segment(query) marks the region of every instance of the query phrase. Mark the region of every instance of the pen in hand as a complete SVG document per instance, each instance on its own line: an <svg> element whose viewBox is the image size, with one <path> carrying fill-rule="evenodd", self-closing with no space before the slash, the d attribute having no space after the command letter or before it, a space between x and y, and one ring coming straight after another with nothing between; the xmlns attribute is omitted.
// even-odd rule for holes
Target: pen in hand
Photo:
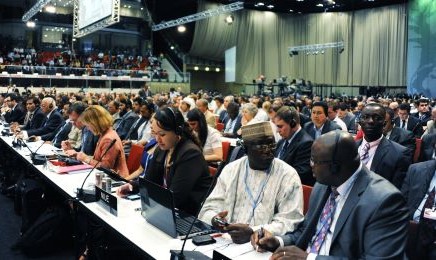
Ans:
<svg viewBox="0 0 436 260"><path fill-rule="evenodd" d="M260 238L261 240L264 236L264 230L262 226L258 231L258 240L256 248L257 253L259 250L258 250L259 248L259 244Z"/></svg>

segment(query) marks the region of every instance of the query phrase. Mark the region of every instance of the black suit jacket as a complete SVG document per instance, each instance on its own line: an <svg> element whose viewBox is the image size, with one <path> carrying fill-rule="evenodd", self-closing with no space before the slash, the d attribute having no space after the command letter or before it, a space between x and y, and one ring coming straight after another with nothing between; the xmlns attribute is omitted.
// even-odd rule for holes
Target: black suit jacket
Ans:
<svg viewBox="0 0 436 260"><path fill-rule="evenodd" d="M321 134L324 134L331 131L338 130L342 130L342 128L334 122L329 120L327 120L324 124L323 128L322 129ZM303 129L314 139L315 139L315 135L314 124L313 122L309 122L305 124Z"/></svg>
<svg viewBox="0 0 436 260"><path fill-rule="evenodd" d="M414 113L410 114L421 121L421 125L424 127L426 126L428 121L431 120L431 113L429 110L427 113L423 114L423 115L420 119L419 112Z"/></svg>
<svg viewBox="0 0 436 260"><path fill-rule="evenodd" d="M287 148L285 152L284 158L282 160L293 167L297 172L300 177L302 184L313 186L315 182L310 164L311 148L313 140L302 128L295 136L292 141ZM279 158L284 142L284 138L278 142L275 157Z"/></svg>
<svg viewBox="0 0 436 260"><path fill-rule="evenodd" d="M207 164L200 148L191 141L182 139L175 148L169 164L168 180L167 187L173 191L175 207L191 214L197 214L203 199L211 184L211 179ZM167 151L156 148L147 173L146 178L159 185L163 185L163 180L165 173L165 158Z"/></svg>
<svg viewBox="0 0 436 260"><path fill-rule="evenodd" d="M408 227L408 212L405 201L401 193L396 188L383 178L363 167L359 173L340 213L334 231L329 256L320 256L316 259L340 259L405 259L404 251L406 246ZM283 238L285 245L296 245L305 251L311 240L316 231L317 224L324 206L331 191L330 187L317 183L313 189L310 198L310 207L304 220L294 232L285 234Z"/></svg>
<svg viewBox="0 0 436 260"><path fill-rule="evenodd" d="M119 136L121 140L125 140L130 129L133 125L136 120L138 119L138 115L136 114L131 110L122 116L121 121L119 125L116 130L116 131Z"/></svg>
<svg viewBox="0 0 436 260"><path fill-rule="evenodd" d="M61 142L68 139L68 136L71 130L73 125L72 122L64 122L56 131L52 139L51 138L52 143L55 147L60 148L61 146Z"/></svg>
<svg viewBox="0 0 436 260"><path fill-rule="evenodd" d="M416 138L421 138L422 135L424 131L420 120L415 117L411 116L409 116L407 124L407 130L408 130L412 132ZM397 127L401 127L401 120L398 116L394 121L394 122Z"/></svg>
<svg viewBox="0 0 436 260"><path fill-rule="evenodd" d="M45 120L46 116L38 106L34 112L32 119L28 121L26 125L23 128L23 130L27 130L40 128Z"/></svg>
<svg viewBox="0 0 436 260"><path fill-rule="evenodd" d="M141 116L141 117L136 119L131 126L131 129L130 127L129 131L126 136L126 139L133 140L138 140L138 131L139 127L147 120L145 118ZM133 127L136 122L139 118L139 122Z"/></svg>
<svg viewBox="0 0 436 260"><path fill-rule="evenodd" d="M27 130L28 137L33 135L37 136L41 136L41 139L45 141L50 140L52 140L57 131L58 128L63 124L64 120L62 116L58 111L54 110L50 115L50 117L45 116L45 120L40 128Z"/></svg>
<svg viewBox="0 0 436 260"><path fill-rule="evenodd" d="M375 153L373 159L370 170L380 175L391 182L399 189L401 188L404 178L408 168L411 163L411 159L409 154L407 148L397 143L387 139L388 138L383 137L377 148ZM360 146L362 142L362 139L356 143Z"/></svg>
<svg viewBox="0 0 436 260"><path fill-rule="evenodd" d="M419 161L425 161L430 160L432 159L435 148L434 149L436 142L436 133L434 134L430 134L424 135L423 139L422 137L421 149L420 154Z"/></svg>
<svg viewBox="0 0 436 260"><path fill-rule="evenodd" d="M19 104L17 104L14 109L8 112L4 115L5 121L8 123L16 122L20 124L23 124L26 113L25 109Z"/></svg>
<svg viewBox="0 0 436 260"><path fill-rule="evenodd" d="M413 160L414 153L416 145L416 141L414 136L412 132L398 127L394 126L390 135L389 140L393 141L407 148L410 155L411 160Z"/></svg>
<svg viewBox="0 0 436 260"><path fill-rule="evenodd" d="M436 169L436 160L430 160L423 162L413 164L409 167L404 183L401 190L403 194L406 199L409 210L409 219L412 220L415 212L418 208L424 197L428 191L430 184Z"/></svg>

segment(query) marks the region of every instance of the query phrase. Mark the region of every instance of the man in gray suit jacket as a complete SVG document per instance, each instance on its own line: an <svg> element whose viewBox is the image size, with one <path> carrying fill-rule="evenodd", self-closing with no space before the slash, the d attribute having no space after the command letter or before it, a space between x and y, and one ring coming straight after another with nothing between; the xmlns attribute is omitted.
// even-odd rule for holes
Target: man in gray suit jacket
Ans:
<svg viewBox="0 0 436 260"><path fill-rule="evenodd" d="M405 201L401 193L389 182L380 176L370 171L360 162L357 148L351 135L340 131L336 131L325 134L313 142L311 163L317 182L311 194L309 211L297 230L280 237L272 237L269 232L264 231L264 238L259 239L258 231L252 237L252 243L259 251L266 250L275 251L270 259L305 259L309 256L327 258L362 259L366 258L377 259L404 259L408 228L408 212Z"/></svg>

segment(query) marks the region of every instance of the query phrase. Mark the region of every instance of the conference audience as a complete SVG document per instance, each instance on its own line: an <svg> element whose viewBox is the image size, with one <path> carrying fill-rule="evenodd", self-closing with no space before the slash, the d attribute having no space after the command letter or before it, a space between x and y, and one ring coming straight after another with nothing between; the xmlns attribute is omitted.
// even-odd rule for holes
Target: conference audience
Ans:
<svg viewBox="0 0 436 260"><path fill-rule="evenodd" d="M205 115L206 121L209 126L213 128L216 128L216 122L215 115L211 112L208 110L209 102L205 99L200 99L196 101L196 107Z"/></svg>
<svg viewBox="0 0 436 260"><path fill-rule="evenodd" d="M431 134L436 133L436 127L435 123L436 119L436 107L431 110L431 117L429 121L427 121L425 132L423 134L421 138L422 138L427 134Z"/></svg>
<svg viewBox="0 0 436 260"><path fill-rule="evenodd" d="M298 111L291 107L288 109L280 109L274 119L275 124L278 132L282 138L278 143L275 153L275 157L284 161L296 170L301 180L302 184L313 186L315 182L310 164L310 156L313 140L300 125L300 119Z"/></svg>
<svg viewBox="0 0 436 260"><path fill-rule="evenodd" d="M411 162L410 154L407 148L390 140L383 136L383 129L386 122L386 109L378 103L371 103L366 105L362 111L360 119L360 123L364 136L362 140L358 141L358 150L362 163L369 169L385 178L400 189L405 176L405 174Z"/></svg>
<svg viewBox="0 0 436 260"><path fill-rule="evenodd" d="M8 94L4 101L7 105L4 110L3 108L2 111L2 116L7 123L11 123L15 122L19 124L23 124L26 113L25 109L22 106L20 102L20 97L13 93L9 93L11 94Z"/></svg>
<svg viewBox="0 0 436 260"><path fill-rule="evenodd" d="M385 124L383 130L383 134L386 138L399 144L407 148L410 155L411 161L413 158L416 146L416 142L414 136L412 132L402 128L395 126L394 121L394 112L393 110L389 108L384 108L386 109L386 113Z"/></svg>
<svg viewBox="0 0 436 260"><path fill-rule="evenodd" d="M187 121L194 133L198 138L200 142L203 152L206 161L223 161L223 152L222 147L221 136L219 132L215 129L206 124L207 123L204 115L199 109L195 108L187 113Z"/></svg>
<svg viewBox="0 0 436 260"><path fill-rule="evenodd" d="M113 170L122 177L126 177L129 175L122 143L118 135L112 128L113 121L109 112L99 105L88 106L81 115L79 120L95 135L99 136L98 142L96 146L94 154L91 156L81 151L76 154L77 159L92 166L98 165L98 167L102 167ZM114 142L113 146L110 145Z"/></svg>
<svg viewBox="0 0 436 260"><path fill-rule="evenodd" d="M302 187L297 172L289 165L278 159L274 158L275 142L271 127L268 122L261 122L242 127L242 137L247 155L225 166L217 181L215 188L206 200L200 213L199 218L212 225L219 230L229 233L233 241L238 244L250 242L250 236L262 227L269 230L276 235L280 235L289 230L293 230L303 219ZM215 219L220 219L229 223L229 225L222 225Z"/></svg>
<svg viewBox="0 0 436 260"><path fill-rule="evenodd" d="M409 259L436 259L436 237L435 220L427 218L424 213L429 210L434 213L434 209L436 182L436 161L433 159L427 161L414 164L410 166L407 172L405 180L401 190L406 200L409 211L409 219L418 225L415 235L414 233L409 234L409 243L412 245Z"/></svg>
<svg viewBox="0 0 436 260"><path fill-rule="evenodd" d="M364 164L360 162L358 150L351 134L339 131L335 131L322 135L313 142L311 164L317 182L314 187L310 196L310 206L304 220L295 231L289 232L282 236L274 236L265 230L263 238L259 238L258 232L254 232L251 240L254 248L260 251L269 250L274 252L270 259L305 259L326 258L361 259L365 258L378 259L406 259L405 252L408 228L408 212L404 198L397 188L381 176L370 171Z"/></svg>
<svg viewBox="0 0 436 260"><path fill-rule="evenodd" d="M314 102L312 106L311 122L306 123L303 128L314 140L318 138L323 134L338 129L342 128L335 123L329 120L328 117L328 105L324 102Z"/></svg>
<svg viewBox="0 0 436 260"><path fill-rule="evenodd" d="M410 115L410 105L406 103L403 103L399 105L398 117L395 120L395 125L398 127L403 128L412 132L416 138L420 138L422 135L424 131L421 123L419 119Z"/></svg>
<svg viewBox="0 0 436 260"><path fill-rule="evenodd" d="M114 128L121 140L125 140L129 131L131 127L138 118L139 109L138 111L133 111L132 108L132 103L129 99L125 98L122 99L120 99L120 115L121 119L117 126Z"/></svg>
<svg viewBox="0 0 436 260"><path fill-rule="evenodd" d="M56 133L58 128L65 122L62 116L57 110L55 100L51 97L45 97L41 102L41 109L45 116L44 120L41 127L33 129L23 130L18 136L32 141L36 141L38 135L41 139L45 141L52 140ZM17 130L20 131L20 129Z"/></svg>
<svg viewBox="0 0 436 260"><path fill-rule="evenodd" d="M198 140L194 135L188 124L184 120L182 115L179 110L168 107L157 111L152 123L152 129L158 144L148 167L145 178L157 184L167 188L173 191L175 207L185 212L196 215L201 205L202 200L206 195L207 190L211 184L211 179L207 165L201 150L201 146ZM120 187L118 194L125 194L133 190L132 184L128 184Z"/></svg>

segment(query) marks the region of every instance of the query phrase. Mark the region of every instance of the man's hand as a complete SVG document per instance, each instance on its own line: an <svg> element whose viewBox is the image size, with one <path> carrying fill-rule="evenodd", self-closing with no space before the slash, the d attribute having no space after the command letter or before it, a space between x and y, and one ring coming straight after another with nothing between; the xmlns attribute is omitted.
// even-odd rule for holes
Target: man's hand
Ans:
<svg viewBox="0 0 436 260"><path fill-rule="evenodd" d="M248 224L229 224L228 226L224 227L224 230L228 231L231 237L233 242L237 244L241 244L246 243L250 241L250 238L253 233L253 231L249 226Z"/></svg>
<svg viewBox="0 0 436 260"><path fill-rule="evenodd" d="M116 194L121 197L125 197L126 196L133 190L133 186L129 183L128 183L126 184L125 184L121 186L116 190Z"/></svg>
<svg viewBox="0 0 436 260"><path fill-rule="evenodd" d="M224 232L225 225L222 224L217 221L217 219L220 220L222 220L222 222L227 222L226 215L227 217L228 211L223 211L219 213L214 217L212 218L211 223L214 228L222 232Z"/></svg>
<svg viewBox="0 0 436 260"><path fill-rule="evenodd" d="M254 249L258 252L263 252L267 251L274 252L280 245L279 241L273 236L273 234L265 229L263 229L263 233L264 233L263 237L259 239L259 234L258 232L254 232L251 237L251 243Z"/></svg>
<svg viewBox="0 0 436 260"><path fill-rule="evenodd" d="M65 150L64 153L69 157L75 157L77 156L77 152L73 149L69 150Z"/></svg>
<svg viewBox="0 0 436 260"><path fill-rule="evenodd" d="M284 247L278 248L270 258L270 260L278 260L278 259L282 260L289 259L304 260L307 258L308 254L303 250L295 246L286 246L288 247Z"/></svg>
<svg viewBox="0 0 436 260"><path fill-rule="evenodd" d="M65 151L73 149L69 141L67 140L63 141L61 143L61 148Z"/></svg>

